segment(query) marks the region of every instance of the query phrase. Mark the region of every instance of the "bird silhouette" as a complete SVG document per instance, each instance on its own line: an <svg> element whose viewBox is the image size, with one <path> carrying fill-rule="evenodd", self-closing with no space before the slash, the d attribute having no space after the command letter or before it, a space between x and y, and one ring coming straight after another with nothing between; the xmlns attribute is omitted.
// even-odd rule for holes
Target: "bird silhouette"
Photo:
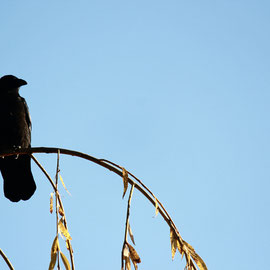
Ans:
<svg viewBox="0 0 270 270"><path fill-rule="evenodd" d="M12 75L7 75L0 78L0 151L17 148L26 148L31 147L31 120L27 104L24 98L19 95L19 91L20 87L27 84L27 82ZM0 158L0 168L4 183L4 196L13 202L17 202L21 200L28 200L34 193L36 189L36 185L31 170L31 157L28 155L13 155Z"/></svg>

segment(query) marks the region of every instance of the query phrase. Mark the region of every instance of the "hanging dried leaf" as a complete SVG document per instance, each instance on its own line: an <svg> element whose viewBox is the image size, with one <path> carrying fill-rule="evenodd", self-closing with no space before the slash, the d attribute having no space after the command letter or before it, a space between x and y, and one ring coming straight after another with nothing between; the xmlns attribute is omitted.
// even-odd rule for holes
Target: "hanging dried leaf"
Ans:
<svg viewBox="0 0 270 270"><path fill-rule="evenodd" d="M191 266L191 260L190 253L187 253L187 257L186 255L187 259L187 264L190 268Z"/></svg>
<svg viewBox="0 0 270 270"><path fill-rule="evenodd" d="M124 198L125 195L128 187L128 173L124 167L122 169L122 173L123 179L124 189L122 198Z"/></svg>
<svg viewBox="0 0 270 270"><path fill-rule="evenodd" d="M53 197L54 193L50 193L50 213L54 212L53 211Z"/></svg>
<svg viewBox="0 0 270 270"><path fill-rule="evenodd" d="M159 212L158 208L158 204L156 196L155 199L155 218L157 216Z"/></svg>
<svg viewBox="0 0 270 270"><path fill-rule="evenodd" d="M69 241L68 240L64 241L66 242L66 247L68 251L69 249Z"/></svg>
<svg viewBox="0 0 270 270"><path fill-rule="evenodd" d="M71 268L68 260L65 255L61 252L60 251L61 258L66 269L66 270L70 270Z"/></svg>
<svg viewBox="0 0 270 270"><path fill-rule="evenodd" d="M128 222L128 231L130 238L132 241L135 246L135 242L134 238L130 225L129 220Z"/></svg>
<svg viewBox="0 0 270 270"><path fill-rule="evenodd" d="M125 270L131 270L131 266L130 259L128 256L125 260Z"/></svg>
<svg viewBox="0 0 270 270"><path fill-rule="evenodd" d="M195 262L199 268L201 270L207 270L207 266L206 265L200 256L197 254L192 246L183 240L183 242L188 251Z"/></svg>
<svg viewBox="0 0 270 270"><path fill-rule="evenodd" d="M64 216L64 212L62 208L61 209L61 205L60 207L59 205L58 212L62 217Z"/></svg>
<svg viewBox="0 0 270 270"><path fill-rule="evenodd" d="M177 238L177 248L179 251L181 255L181 259L182 257L183 259L184 253L182 246Z"/></svg>
<svg viewBox="0 0 270 270"><path fill-rule="evenodd" d="M138 254L134 248L135 247L133 247L129 244L127 244L129 249L130 255L131 260L132 258L132 262L141 263L141 260Z"/></svg>
<svg viewBox="0 0 270 270"><path fill-rule="evenodd" d="M123 258L125 262L125 270L131 270L130 258L130 254L129 249L126 243L123 250Z"/></svg>
<svg viewBox="0 0 270 270"><path fill-rule="evenodd" d="M51 260L49 266L49 270L53 270L55 266L57 258L57 255L59 254L56 253L51 256Z"/></svg>
<svg viewBox="0 0 270 270"><path fill-rule="evenodd" d="M58 234L54 239L51 249L51 256L56 253L60 250L58 236Z"/></svg>
<svg viewBox="0 0 270 270"><path fill-rule="evenodd" d="M68 191L64 183L62 176L59 174L59 177L63 186L67 193L71 196L70 192Z"/></svg>
<svg viewBox="0 0 270 270"><path fill-rule="evenodd" d="M51 260L49 266L49 270L53 270L56 263L57 256L58 254L58 250L60 249L59 246L58 236L56 236L53 242L51 249Z"/></svg>
<svg viewBox="0 0 270 270"><path fill-rule="evenodd" d="M72 240L72 239L67 229L66 228L63 223L63 218L61 218L58 224L58 227L62 235L68 240Z"/></svg>
<svg viewBox="0 0 270 270"><path fill-rule="evenodd" d="M171 227L170 229L170 237L171 247L172 259L173 261L177 248L177 239L175 235L175 233Z"/></svg>
<svg viewBox="0 0 270 270"><path fill-rule="evenodd" d="M128 248L127 244L125 244L123 252L123 257L126 258L130 256L129 248Z"/></svg>

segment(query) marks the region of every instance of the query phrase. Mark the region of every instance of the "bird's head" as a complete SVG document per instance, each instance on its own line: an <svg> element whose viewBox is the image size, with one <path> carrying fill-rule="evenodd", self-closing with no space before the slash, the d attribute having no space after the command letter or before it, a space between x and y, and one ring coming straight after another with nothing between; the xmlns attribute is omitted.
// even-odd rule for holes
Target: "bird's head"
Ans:
<svg viewBox="0 0 270 270"><path fill-rule="evenodd" d="M12 75L6 75L0 78L0 93L14 93L12 92L18 93L19 88L22 86L27 84L26 80L20 79Z"/></svg>

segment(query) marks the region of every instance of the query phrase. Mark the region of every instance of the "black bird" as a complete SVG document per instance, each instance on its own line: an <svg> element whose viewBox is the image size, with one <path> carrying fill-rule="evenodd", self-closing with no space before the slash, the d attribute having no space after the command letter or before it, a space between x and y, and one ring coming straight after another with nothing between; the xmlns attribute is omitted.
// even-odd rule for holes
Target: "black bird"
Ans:
<svg viewBox="0 0 270 270"><path fill-rule="evenodd" d="M7 75L0 78L0 151L17 148L27 148L31 146L31 121L28 108L25 99L19 95L19 88L22 86L27 84L27 82L12 75ZM0 158L0 168L4 183L4 193L7 198L13 202L17 202L21 200L28 200L34 193L36 189L36 185L31 170L31 159L29 155L21 155L17 156L13 155L8 157Z"/></svg>

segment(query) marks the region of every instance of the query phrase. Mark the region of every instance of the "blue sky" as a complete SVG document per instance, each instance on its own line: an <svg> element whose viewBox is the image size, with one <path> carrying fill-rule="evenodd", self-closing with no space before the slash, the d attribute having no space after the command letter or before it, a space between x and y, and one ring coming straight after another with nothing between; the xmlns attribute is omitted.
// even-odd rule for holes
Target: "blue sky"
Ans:
<svg viewBox="0 0 270 270"><path fill-rule="evenodd" d="M270 48L269 19L270 5L268 1L233 0L219 1L61 1L14 1L2 2L0 21L1 36L0 51L0 75L13 74L28 81L28 85L21 88L20 94L28 101L33 124L32 146L55 146L81 151L99 158L108 159L127 168L143 181L158 197L171 215L183 238L193 246L206 263L209 269L262 269L268 264L270 234L269 197L270 132L269 121L270 81L269 76ZM126 199L122 200L122 180L105 169L76 158L62 157L60 161L61 173L71 196L62 191L74 252L76 269L120 269L120 255L124 233ZM55 235L55 216L49 213L50 185L33 163L33 172L38 188L33 198L27 202L11 203L0 194L1 226L1 247L16 269L46 269L49 264L51 244ZM154 208L136 191L133 197L130 220L136 243L136 249L143 260L138 269L183 269L185 265L178 256L171 262L169 229L160 216L153 218ZM56 155L39 155L38 158L53 177L55 171ZM0 259L0 269L6 269L5 265Z"/></svg>

